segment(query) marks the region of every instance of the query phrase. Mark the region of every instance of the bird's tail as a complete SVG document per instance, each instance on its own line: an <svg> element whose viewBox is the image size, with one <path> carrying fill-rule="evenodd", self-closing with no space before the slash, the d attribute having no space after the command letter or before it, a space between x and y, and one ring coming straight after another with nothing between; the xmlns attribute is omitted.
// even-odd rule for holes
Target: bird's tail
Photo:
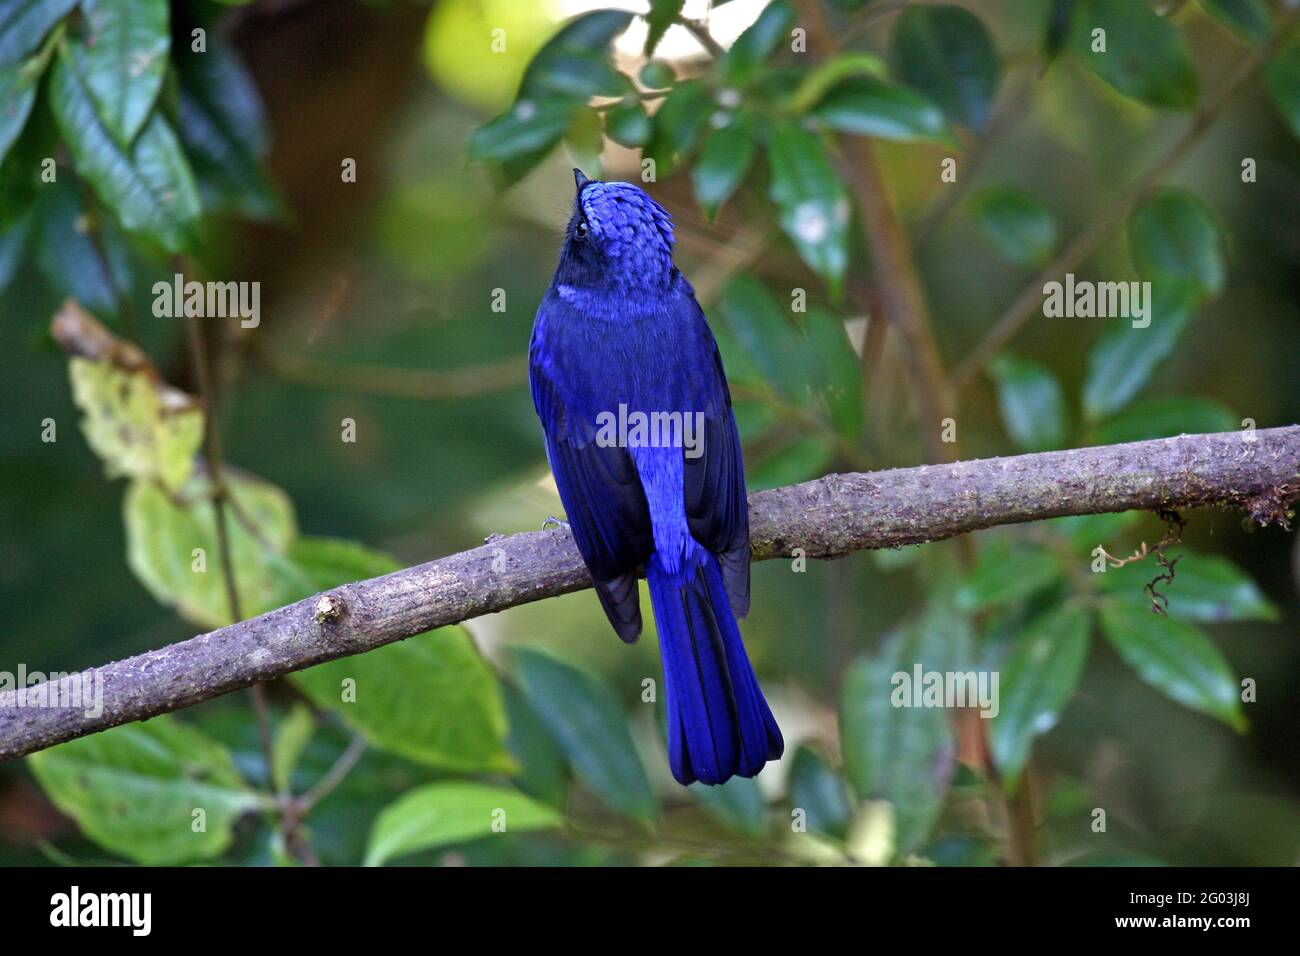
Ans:
<svg viewBox="0 0 1300 956"><path fill-rule="evenodd" d="M716 556L692 540L688 540L688 551L679 568L667 569L656 552L647 566L647 577L657 626L666 685L669 760L674 777L685 786L697 780L706 784L721 784L734 775L753 778L769 759L778 759L783 751L783 739L755 677L724 587L720 565Z"/></svg>

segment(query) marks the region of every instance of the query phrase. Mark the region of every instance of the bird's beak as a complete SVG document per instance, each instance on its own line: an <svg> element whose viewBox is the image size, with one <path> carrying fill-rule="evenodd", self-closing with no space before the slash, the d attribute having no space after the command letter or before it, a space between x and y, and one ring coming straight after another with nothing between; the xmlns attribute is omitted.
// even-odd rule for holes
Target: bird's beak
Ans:
<svg viewBox="0 0 1300 956"><path fill-rule="evenodd" d="M573 170L574 177L577 191L581 191L583 187L592 181L579 169L575 167Z"/></svg>

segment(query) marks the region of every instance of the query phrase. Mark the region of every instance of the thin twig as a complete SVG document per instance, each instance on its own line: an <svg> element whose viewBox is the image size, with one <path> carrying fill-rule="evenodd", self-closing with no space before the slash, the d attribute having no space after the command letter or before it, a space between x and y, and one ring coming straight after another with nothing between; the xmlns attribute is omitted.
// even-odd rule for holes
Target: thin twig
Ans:
<svg viewBox="0 0 1300 956"><path fill-rule="evenodd" d="M706 23L679 16L676 22L690 32L705 48L713 59L720 59L727 51L711 36Z"/></svg>
<svg viewBox="0 0 1300 956"><path fill-rule="evenodd" d="M344 751L326 774L314 785L300 797L295 800L300 816L304 816L313 809L341 784L363 755L368 745L364 736L358 733L353 737Z"/></svg>
<svg viewBox="0 0 1300 956"><path fill-rule="evenodd" d="M186 319L198 392L204 408L204 434L211 505L229 617L237 623L243 619L231 550L226 508L230 495L223 476L217 396L213 379L215 370L208 357L204 335L197 316L187 312ZM264 685L254 682L250 688L250 696L267 774L271 772L273 758L269 706ZM292 845L292 831L285 829L286 845Z"/></svg>

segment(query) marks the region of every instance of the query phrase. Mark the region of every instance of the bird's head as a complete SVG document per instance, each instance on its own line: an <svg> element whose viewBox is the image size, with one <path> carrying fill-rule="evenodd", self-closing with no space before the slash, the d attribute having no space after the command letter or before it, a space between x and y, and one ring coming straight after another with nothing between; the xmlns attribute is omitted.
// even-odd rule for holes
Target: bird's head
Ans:
<svg viewBox="0 0 1300 956"><path fill-rule="evenodd" d="M670 283L676 271L672 259L674 235L671 217L663 207L635 185L623 182L606 182L588 179L580 170L575 169L576 194L573 213L567 227L557 280L570 285L633 288L658 288Z"/></svg>

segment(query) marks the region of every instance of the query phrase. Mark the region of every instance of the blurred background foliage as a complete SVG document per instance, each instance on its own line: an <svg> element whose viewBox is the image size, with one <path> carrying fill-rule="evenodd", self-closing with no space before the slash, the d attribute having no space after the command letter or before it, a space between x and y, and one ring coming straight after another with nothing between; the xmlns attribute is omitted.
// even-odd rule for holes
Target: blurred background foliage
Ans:
<svg viewBox="0 0 1300 956"><path fill-rule="evenodd" d="M845 144L869 137L924 281L940 361L961 379L954 410L963 458L1300 421L1295 210L1300 188L1300 53L1293 14L1264 0L992 0L945 5L887 0L644 2L613 11L594 2L267 0L244 4L139 0L0 0L0 402L1 669L76 670L151 649L232 620L217 558L212 489L224 483L241 614L525 530L558 510L525 382L527 338L571 204L570 167L645 184L676 216L680 265L697 287L725 353L753 488L927 460L904 343L881 321L883 276L861 238L861 182ZM81 740L0 769L0 862L458 863L819 862L1293 864L1300 850L1298 583L1293 537L1222 513L1190 513L1186 525L1140 513L1065 520L827 563L758 564L746 642L787 738L787 756L755 780L683 791L666 773L659 709L645 682L659 679L654 633L630 649L613 639L590 593L549 600L299 673L274 684L265 740L245 694ZM185 320L154 317L152 284L174 276L261 282L261 325L202 322L226 467L217 479L201 451L205 409ZM921 664L932 670L998 669L1003 699L997 720L889 707L890 674ZM1041 316L1041 283L1069 270L1089 279L1154 283L1153 325ZM117 337L117 360L67 357L49 335L50 319L70 296ZM1160 540L1177 573L1152 596L1157 556L1092 575L1095 547L1121 558ZM980 349L1028 288L1030 305L1005 348ZM1258 700L1241 703L1241 679L1256 681Z"/></svg>

